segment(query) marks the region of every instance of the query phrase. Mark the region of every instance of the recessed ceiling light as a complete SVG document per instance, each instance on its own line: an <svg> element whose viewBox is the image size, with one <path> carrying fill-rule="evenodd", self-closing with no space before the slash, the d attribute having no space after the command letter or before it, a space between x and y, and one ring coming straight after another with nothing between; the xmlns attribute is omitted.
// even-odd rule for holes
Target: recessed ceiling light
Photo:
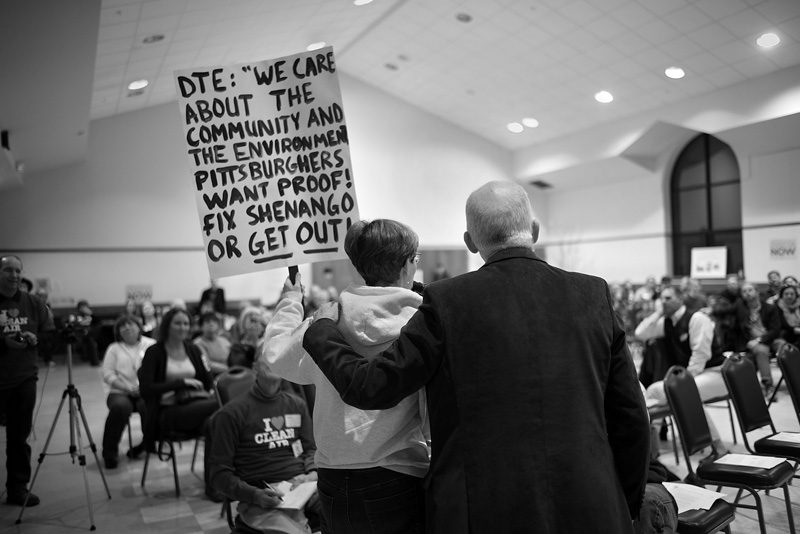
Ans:
<svg viewBox="0 0 800 534"><path fill-rule="evenodd" d="M539 121L534 118L527 117L522 119L522 124L526 127L531 128L535 128L539 126Z"/></svg>
<svg viewBox="0 0 800 534"><path fill-rule="evenodd" d="M463 23L468 23L472 21L472 16L466 13L458 13L456 16L456 20Z"/></svg>
<svg viewBox="0 0 800 534"><path fill-rule="evenodd" d="M389 70L395 71L398 70L398 66L392 63L386 63L384 67L388 69Z"/></svg>
<svg viewBox="0 0 800 534"><path fill-rule="evenodd" d="M595 98L598 102L603 103L609 103L613 101L613 95L607 91L601 91L595 94Z"/></svg>
<svg viewBox="0 0 800 534"><path fill-rule="evenodd" d="M685 76L685 72L682 68L673 66L668 68L664 71L666 76L672 79L680 79Z"/></svg>
<svg viewBox="0 0 800 534"><path fill-rule="evenodd" d="M141 79L132 82L128 84L128 89L131 91L135 91L143 89L149 85L149 81L146 79Z"/></svg>
<svg viewBox="0 0 800 534"><path fill-rule="evenodd" d="M155 34L146 37L141 41L145 44L152 44L163 40L166 37L162 34Z"/></svg>
<svg viewBox="0 0 800 534"><path fill-rule="evenodd" d="M359 6L367 5L368 4L372 2L374 0L354 0L354 5Z"/></svg>
<svg viewBox="0 0 800 534"><path fill-rule="evenodd" d="M318 42L312 43L307 46L307 51L311 51L320 49L326 46L326 43L323 41Z"/></svg>
<svg viewBox="0 0 800 534"><path fill-rule="evenodd" d="M765 33L759 37L756 41L759 46L766 48L770 48L775 46L780 43L780 38L774 33Z"/></svg>
<svg viewBox="0 0 800 534"><path fill-rule="evenodd" d="M507 124L507 128L510 132L515 133L519 133L523 132L524 128L523 125L517 122L512 122Z"/></svg>

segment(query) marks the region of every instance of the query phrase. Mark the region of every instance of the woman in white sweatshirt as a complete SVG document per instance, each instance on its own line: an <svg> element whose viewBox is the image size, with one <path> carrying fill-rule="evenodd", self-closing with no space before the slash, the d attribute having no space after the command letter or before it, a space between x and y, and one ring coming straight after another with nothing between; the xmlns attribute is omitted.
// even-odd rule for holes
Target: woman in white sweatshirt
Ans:
<svg viewBox="0 0 800 534"><path fill-rule="evenodd" d="M422 482L429 465L426 401L424 389L408 397L393 408L386 410L360 410L343 403L336 391L302 347L303 337L311 319L304 320L302 281L298 274L294 284L288 278L274 315L267 328L262 355L274 371L291 382L316 385L316 399L313 413L314 435L317 445L318 489L323 513L322 534L420 533L424 531L425 515ZM418 236L407 225L387 219L357 222L347 231L344 250L367 285L350 285L339 296L341 311L338 326L349 343L365 356L381 353L397 338L401 329L416 311L423 300L419 292L412 290L418 257Z"/></svg>

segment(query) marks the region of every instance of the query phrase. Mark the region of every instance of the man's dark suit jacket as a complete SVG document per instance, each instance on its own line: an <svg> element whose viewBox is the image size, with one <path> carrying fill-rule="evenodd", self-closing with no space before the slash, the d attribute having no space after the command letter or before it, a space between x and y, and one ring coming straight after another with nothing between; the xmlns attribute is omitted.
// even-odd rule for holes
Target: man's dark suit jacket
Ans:
<svg viewBox="0 0 800 534"><path fill-rule="evenodd" d="M602 279L552 268L528 249L516 248L496 252L479 271L430 284L425 290L422 304L390 349L372 359L363 359L350 349L331 320L320 320L308 328L303 345L348 404L364 409L386 409L426 385L432 440L432 461L426 481L429 532L477 533L536 532L631 532L631 517L638 515L649 464L649 420L619 317L614 312L606 283Z"/></svg>

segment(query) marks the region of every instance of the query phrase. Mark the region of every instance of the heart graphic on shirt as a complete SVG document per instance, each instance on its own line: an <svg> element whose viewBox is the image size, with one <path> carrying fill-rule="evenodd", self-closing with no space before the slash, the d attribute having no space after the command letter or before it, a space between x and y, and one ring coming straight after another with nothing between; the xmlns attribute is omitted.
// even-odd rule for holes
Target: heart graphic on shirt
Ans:
<svg viewBox="0 0 800 534"><path fill-rule="evenodd" d="M271 423L274 428L278 430L282 430L284 423L284 416L277 416L271 418Z"/></svg>
<svg viewBox="0 0 800 534"><path fill-rule="evenodd" d="M8 314L12 317L16 318L19 314L19 309L9 309L8 312Z"/></svg>

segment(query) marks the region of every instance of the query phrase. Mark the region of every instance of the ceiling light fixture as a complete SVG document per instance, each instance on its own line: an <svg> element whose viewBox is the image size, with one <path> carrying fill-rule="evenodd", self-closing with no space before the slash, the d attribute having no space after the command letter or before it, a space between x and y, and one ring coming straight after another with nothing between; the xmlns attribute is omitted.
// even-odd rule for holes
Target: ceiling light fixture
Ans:
<svg viewBox="0 0 800 534"><path fill-rule="evenodd" d="M466 13L458 13L456 16L456 20L463 23L468 23L472 21L472 16Z"/></svg>
<svg viewBox="0 0 800 534"><path fill-rule="evenodd" d="M354 0L354 5L359 6L367 5L368 4L372 2L374 0Z"/></svg>
<svg viewBox="0 0 800 534"><path fill-rule="evenodd" d="M152 44L163 40L166 37L162 34L155 34L146 37L141 41L145 44Z"/></svg>
<svg viewBox="0 0 800 534"><path fill-rule="evenodd" d="M667 68L664 72L666 76L672 79L682 79L685 75L685 71L679 67L672 66Z"/></svg>
<svg viewBox="0 0 800 534"><path fill-rule="evenodd" d="M307 51L312 51L320 49L326 46L326 43L323 41L318 42L312 43L307 46Z"/></svg>
<svg viewBox="0 0 800 534"><path fill-rule="evenodd" d="M606 91L601 91L595 94L595 100L601 103L609 103L613 101L613 96L610 92Z"/></svg>
<svg viewBox="0 0 800 534"><path fill-rule="evenodd" d="M396 71L398 69L397 65L396 65L392 63L386 63L385 66L388 70Z"/></svg>
<svg viewBox="0 0 800 534"><path fill-rule="evenodd" d="M534 118L528 117L522 119L522 124L526 127L531 128L535 128L539 126L539 121Z"/></svg>
<svg viewBox="0 0 800 534"><path fill-rule="evenodd" d="M132 82L128 84L128 90L135 91L143 89L149 85L149 81L146 79L141 79Z"/></svg>
<svg viewBox="0 0 800 534"><path fill-rule="evenodd" d="M523 132L524 128L523 125L517 122L512 122L507 124L507 128L510 132L515 133L519 133Z"/></svg>
<svg viewBox="0 0 800 534"><path fill-rule="evenodd" d="M780 38L774 33L765 33L759 37L756 41L758 45L764 48L770 48L775 46L780 43Z"/></svg>

